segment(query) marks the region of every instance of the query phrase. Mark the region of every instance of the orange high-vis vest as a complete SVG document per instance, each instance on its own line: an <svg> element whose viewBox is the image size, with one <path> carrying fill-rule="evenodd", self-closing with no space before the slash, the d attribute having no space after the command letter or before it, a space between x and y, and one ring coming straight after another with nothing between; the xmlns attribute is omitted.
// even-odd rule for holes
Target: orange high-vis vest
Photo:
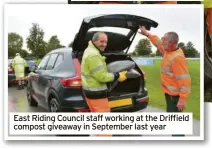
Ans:
<svg viewBox="0 0 212 149"><path fill-rule="evenodd" d="M163 49L162 42L158 37L153 35L149 35L148 37L151 41L159 50L163 55L163 58L161 64L161 71L160 75L161 81L161 88L163 92L168 94L172 96L180 96L179 100L186 100L190 94L191 80L188 69L187 68L187 63L182 49L180 49L180 48L174 51L170 52L168 52Z"/></svg>

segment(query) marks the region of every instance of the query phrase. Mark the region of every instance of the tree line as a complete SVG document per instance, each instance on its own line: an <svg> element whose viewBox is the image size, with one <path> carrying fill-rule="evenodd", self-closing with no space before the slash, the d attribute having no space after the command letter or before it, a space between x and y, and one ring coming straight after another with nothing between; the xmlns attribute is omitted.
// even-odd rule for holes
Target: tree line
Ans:
<svg viewBox="0 0 212 149"><path fill-rule="evenodd" d="M36 23L32 23L32 27L29 30L29 34L27 38L26 39L26 43L28 51L30 51L30 53L25 49L23 49L23 37L17 33L11 32L12 33L8 33L8 57L14 58L12 57L14 57L16 53L20 53L22 56L23 57L28 57L30 56L38 58L42 58L44 55L52 50L59 48L65 47L67 46L61 45L60 40L59 40L57 35L55 35L51 36L49 40L47 41L44 40L44 37L45 33L41 27ZM68 46L69 46L72 44L70 43Z"/></svg>
<svg viewBox="0 0 212 149"><path fill-rule="evenodd" d="M37 58L41 58L46 54L52 50L59 48L65 47L67 46L61 45L60 41L56 35L51 36L51 38L47 41L44 40L44 37L45 33L41 27L36 23L32 23L32 27L29 30L29 34L27 38L26 39L27 50L31 52L29 54L26 49L23 49L23 37L17 33L11 32L13 33L8 33L8 57L12 57L11 58L15 56L15 53L19 53L23 56L21 57L26 57L31 56ZM143 56L150 57L161 56L160 52L157 50L156 52L152 52L152 47L151 42L147 39L141 39L136 46L134 51L132 53L128 53L132 56ZM199 53L198 52L195 48L193 43L189 41L188 43L179 42L179 47L183 49L184 52L186 57L199 57ZM68 47L72 47L72 42L68 43Z"/></svg>
<svg viewBox="0 0 212 149"><path fill-rule="evenodd" d="M138 43L135 48L135 50L131 53L129 53L129 55L134 56L141 56L150 57L161 56L161 54L158 49L154 52L152 51L152 47L151 43L149 39L140 39ZM199 57L199 53L194 46L194 44L190 41L186 43L182 42L179 43L178 46L180 48L184 51L185 57L189 57L193 58L195 57Z"/></svg>

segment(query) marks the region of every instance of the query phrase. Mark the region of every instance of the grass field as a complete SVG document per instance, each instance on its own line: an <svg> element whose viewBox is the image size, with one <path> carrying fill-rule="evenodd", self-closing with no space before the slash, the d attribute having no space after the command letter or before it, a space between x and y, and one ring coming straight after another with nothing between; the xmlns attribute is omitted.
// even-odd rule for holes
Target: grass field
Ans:
<svg viewBox="0 0 212 149"><path fill-rule="evenodd" d="M150 99L150 103L149 104L154 107L160 108L161 109L166 110L166 104L164 95L160 88L160 60L155 60L155 61L154 65L150 66L141 66L141 68L145 71L146 75L146 86L148 90ZM191 88L191 92L188 99L186 103L186 108L184 112L192 112L195 119L200 119L200 61L195 61L189 60L188 63L188 68L190 73L192 84Z"/></svg>

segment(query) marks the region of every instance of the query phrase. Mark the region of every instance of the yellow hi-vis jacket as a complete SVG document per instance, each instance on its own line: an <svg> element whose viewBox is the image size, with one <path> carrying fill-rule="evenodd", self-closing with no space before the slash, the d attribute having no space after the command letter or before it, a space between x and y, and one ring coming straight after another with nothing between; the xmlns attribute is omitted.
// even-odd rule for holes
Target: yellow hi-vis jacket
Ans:
<svg viewBox="0 0 212 149"><path fill-rule="evenodd" d="M19 56L17 56L13 59L12 64L13 69L14 68L16 78L17 77L24 77L25 67L27 66L27 62L22 58Z"/></svg>
<svg viewBox="0 0 212 149"><path fill-rule="evenodd" d="M113 73L109 73L107 70L107 66L105 61L106 57L102 56L100 53L100 52L91 41L90 41L88 46L83 55L81 68L82 74L81 73L82 83L82 87L86 97L89 98L93 99L106 98L108 89L106 84L107 82L111 82L114 80L115 76Z"/></svg>

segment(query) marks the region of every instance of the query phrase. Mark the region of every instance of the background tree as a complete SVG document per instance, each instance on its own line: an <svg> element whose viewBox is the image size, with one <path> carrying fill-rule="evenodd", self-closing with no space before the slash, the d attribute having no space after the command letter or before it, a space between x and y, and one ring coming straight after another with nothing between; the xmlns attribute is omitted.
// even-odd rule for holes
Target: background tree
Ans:
<svg viewBox="0 0 212 149"><path fill-rule="evenodd" d="M48 42L47 48L47 52L49 52L58 48L60 48L65 47L60 44L60 40L58 39L57 35L53 35L55 36L52 36Z"/></svg>
<svg viewBox="0 0 212 149"><path fill-rule="evenodd" d="M178 44L178 47L182 49L184 52L186 48L185 43L181 42Z"/></svg>
<svg viewBox="0 0 212 149"><path fill-rule="evenodd" d="M186 46L185 55L187 57L197 57L195 56L199 53L198 52L194 47L193 43L189 41Z"/></svg>
<svg viewBox="0 0 212 149"><path fill-rule="evenodd" d="M149 56L152 52L151 48L152 48L150 41L147 39L142 39L140 40L139 41L137 45L136 44L135 52L136 52L138 56Z"/></svg>
<svg viewBox="0 0 212 149"><path fill-rule="evenodd" d="M29 54L26 50L22 49L20 52L20 55L24 58L29 56Z"/></svg>
<svg viewBox="0 0 212 149"><path fill-rule="evenodd" d="M155 57L156 55L156 53L152 53L151 52L150 57Z"/></svg>
<svg viewBox="0 0 212 149"><path fill-rule="evenodd" d="M137 54L134 50L133 52L128 53L128 55L133 56L137 56Z"/></svg>
<svg viewBox="0 0 212 149"><path fill-rule="evenodd" d="M184 42L180 42L178 45L178 47L182 49L185 55L185 57L198 57L198 52L195 48L193 43L190 41L186 44Z"/></svg>
<svg viewBox="0 0 212 149"><path fill-rule="evenodd" d="M40 28L39 24L35 23L33 23L32 26L31 30L30 28L30 33L28 37L27 38L27 48L33 53L31 54L37 57L37 58L41 58L46 54L47 44L44 40L43 37L44 39L44 33L43 29Z"/></svg>
<svg viewBox="0 0 212 149"><path fill-rule="evenodd" d="M8 57L14 57L15 55L15 53L21 53L22 48L23 44L23 39L19 34L15 33L9 33L8 36Z"/></svg>

